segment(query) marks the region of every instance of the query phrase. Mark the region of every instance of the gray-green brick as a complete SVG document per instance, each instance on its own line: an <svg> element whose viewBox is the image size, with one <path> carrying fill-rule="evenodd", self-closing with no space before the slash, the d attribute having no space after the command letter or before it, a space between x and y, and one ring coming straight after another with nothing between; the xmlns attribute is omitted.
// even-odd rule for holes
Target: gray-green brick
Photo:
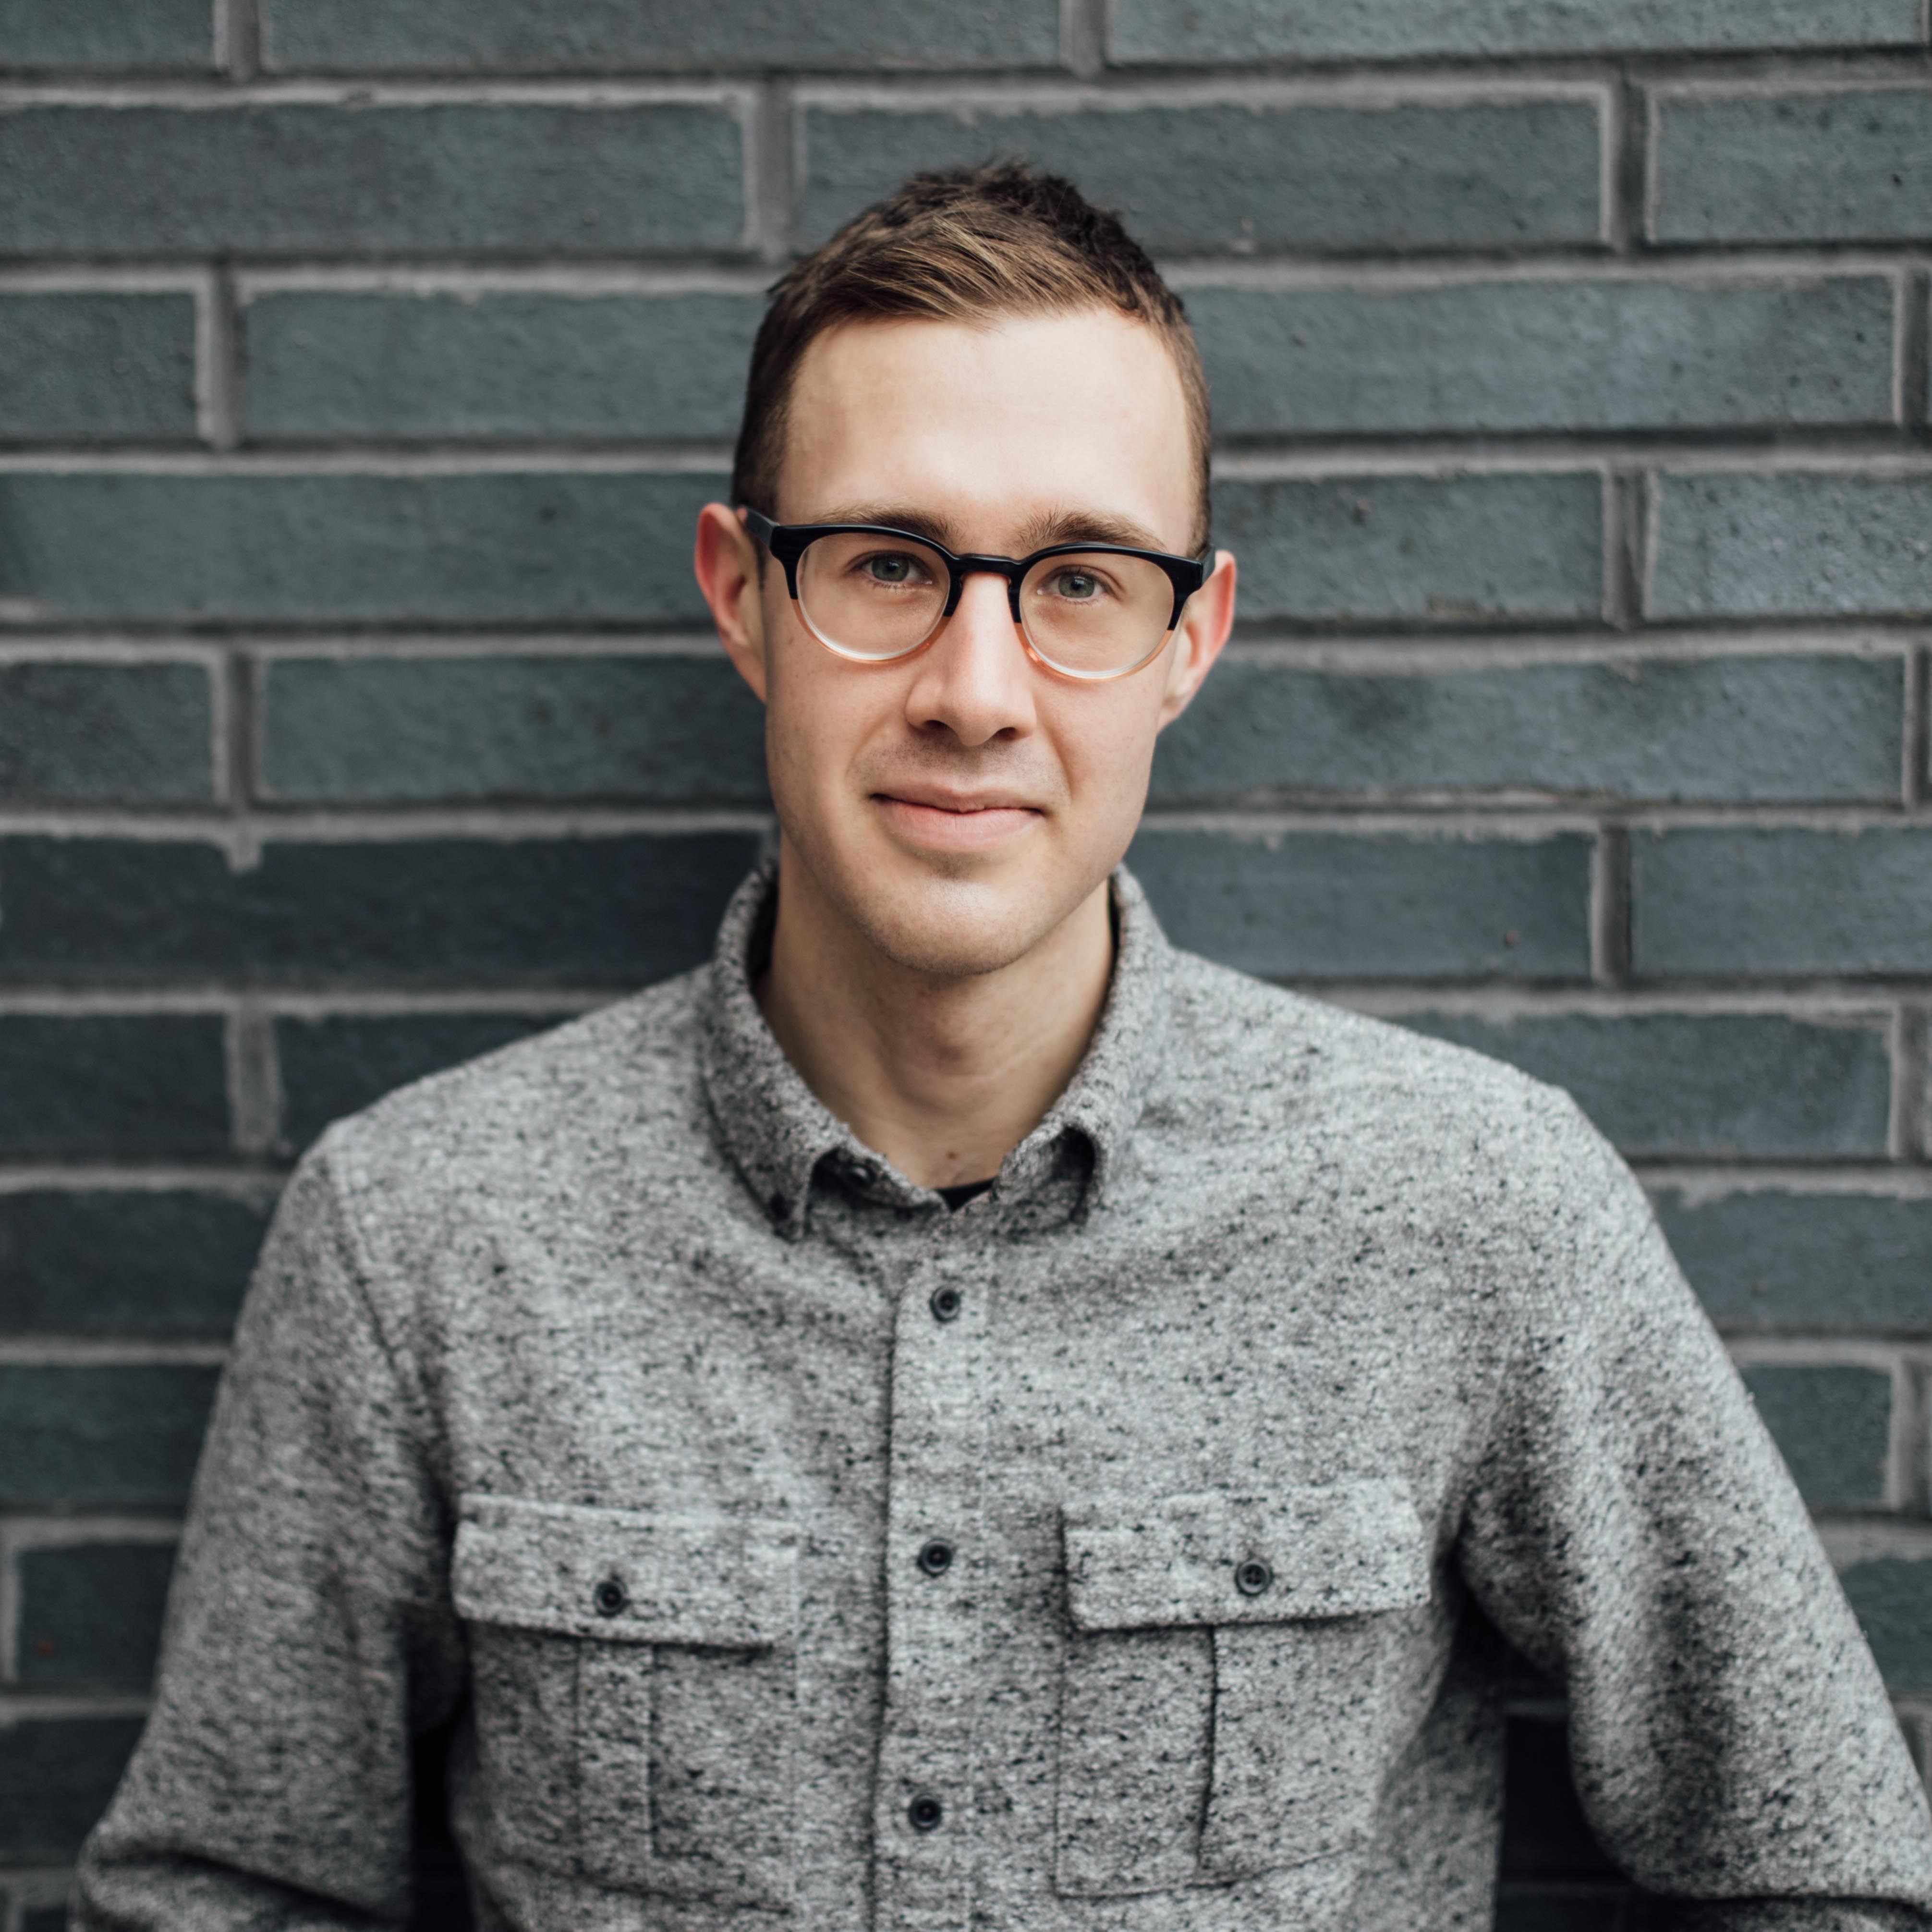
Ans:
<svg viewBox="0 0 1932 1932"><path fill-rule="evenodd" d="M28 1686L146 1690L152 1675L175 1551L172 1542L105 1540L28 1546L15 1555L17 1622L16 1672L19 1682Z"/></svg>
<svg viewBox="0 0 1932 1932"><path fill-rule="evenodd" d="M1631 841L1633 965L1639 976L1856 975L1932 972L1932 832L1919 827L1885 826L1843 830L1722 826L1637 832Z"/></svg>
<svg viewBox="0 0 1932 1932"><path fill-rule="evenodd" d="M1769 1159L1883 1158L1888 1148L1892 1069L1882 1028L1873 1022L1837 1024L1766 1014L1538 1014L1498 1020L1464 1013L1429 1012L1406 1016L1403 1024L1510 1062L1540 1079L1565 1089L1626 1156Z"/></svg>
<svg viewBox="0 0 1932 1932"><path fill-rule="evenodd" d="M180 1506L185 1501L219 1372L214 1366L170 1364L58 1365L0 1364L0 1508L38 1510L56 1506L143 1508Z"/></svg>
<svg viewBox="0 0 1932 1932"><path fill-rule="evenodd" d="M0 69L61 69L208 70L215 59L213 0L0 0Z"/></svg>
<svg viewBox="0 0 1932 1932"><path fill-rule="evenodd" d="M1904 709L1904 662L1899 656L1735 656L1380 670L1368 662L1319 670L1258 659L1225 658L1158 746L1152 793L1158 802L1231 800L1279 793L1388 796L1454 791L1714 802L1896 801L1900 793Z"/></svg>
<svg viewBox="0 0 1932 1932"><path fill-rule="evenodd" d="M0 1154L16 1159L114 1156L197 1156L224 1153L230 1140L224 1023L210 1015L0 1014ZM0 858L0 895L17 881L17 874ZM18 915L14 902L6 901L10 920ZM0 928L0 953L5 950L8 935Z"/></svg>
<svg viewBox="0 0 1932 1932"><path fill-rule="evenodd" d="M1648 609L1660 620L1738 619L1868 615L1918 616L1932 612L1932 473L1879 470L1867 474L1850 470L1784 470L1770 473L1662 474L1652 478L1654 548Z"/></svg>
<svg viewBox="0 0 1932 1932"><path fill-rule="evenodd" d="M760 848L757 830L691 829L632 836L414 838L267 842L256 865L238 872L218 848L202 842L22 836L0 840L0 884L8 916L0 931L0 982L159 988L182 984L628 987L666 976L708 958L724 904ZM129 1134L177 1120L194 1144L194 1085L173 1078L163 1040L184 1053L190 1028L214 1028L219 1081L219 1022L187 1015L135 1018L24 1016L0 1021L0 1144L32 1148L36 1133L55 1140L82 1096L102 1091L123 1103ZM22 1102L8 1081L8 1029L27 1030L42 1070ZM128 1028L129 1040L82 1030Z"/></svg>
<svg viewBox="0 0 1932 1932"><path fill-rule="evenodd" d="M422 656L280 658L262 665L264 792L276 801L303 802L617 797L656 803L766 804L763 709L721 652L698 656Z"/></svg>
<svg viewBox="0 0 1932 1932"><path fill-rule="evenodd" d="M1808 1504L1816 1510L1880 1508L1887 1502L1892 1430L1893 1377L1884 1370L1852 1364L1751 1364L1743 1369L1743 1379Z"/></svg>
<svg viewBox="0 0 1932 1932"><path fill-rule="evenodd" d="M1894 418L1894 284L1888 277L1864 275L1723 283L1642 279L1498 280L1418 287L1274 290L1207 286L1185 295L1214 389L1216 432L1224 435L1396 434L1484 431L1603 431L1792 424L1882 424Z"/></svg>
<svg viewBox="0 0 1932 1932"><path fill-rule="evenodd" d="M396 293L281 290L256 295L240 311L248 433L257 440L567 437L586 440L729 437L736 433L749 351L764 304L754 294L556 295L505 292Z"/></svg>
<svg viewBox="0 0 1932 1932"><path fill-rule="evenodd" d="M1226 477L1214 488L1215 539L1239 556L1243 616L1310 623L1474 625L1598 622L1604 602L1603 487L1594 472L1547 474L1356 475L1268 479Z"/></svg>
<svg viewBox="0 0 1932 1932"><path fill-rule="evenodd" d="M1588 916L1592 841L1572 834L1526 841L1295 831L1242 833L1156 825L1142 827L1129 856L1168 932L1178 944L1252 974L1289 978L1582 980L1590 970Z"/></svg>
<svg viewBox="0 0 1932 1932"><path fill-rule="evenodd" d="M691 622L705 614L689 569L691 538L700 506L724 490L723 477L704 474L535 470L467 475L59 473L29 471L0 476L0 524L12 539L0 549L0 598L29 619L188 620Z"/></svg>
<svg viewBox="0 0 1932 1932"><path fill-rule="evenodd" d="M1894 87L1808 87L1800 82L1784 90L1755 86L1736 92L1661 90L1654 102L1651 235L1661 243L1923 242L1932 212L1932 90L1922 83Z"/></svg>
<svg viewBox="0 0 1932 1932"><path fill-rule="evenodd" d="M187 292L18 291L0 295L0 433L8 441L190 441L198 434L195 298Z"/></svg>
<svg viewBox="0 0 1932 1932"><path fill-rule="evenodd" d="M1056 65L1060 51L1057 0L976 0L972 7L902 6L887 0L665 0L642 8L628 0L580 0L562 8L539 0L415 0L400 8L386 0L262 0L262 34L264 64L271 71L535 71L700 68L885 69Z"/></svg>
<svg viewBox="0 0 1932 1932"><path fill-rule="evenodd" d="M1361 0L1349 7L1317 0L1113 0L1108 43L1108 57L1118 64L1424 59L1618 52L1652 52L1918 45L1922 36L1918 0Z"/></svg>
<svg viewBox="0 0 1932 1932"><path fill-rule="evenodd" d="M742 128L732 102L380 104L350 98L339 104L252 101L227 106L22 105L0 118L0 252L47 255L193 256L226 251L268 256L319 252L374 255L466 251L574 256L740 248L745 223Z"/></svg>
<svg viewBox="0 0 1932 1932"><path fill-rule="evenodd" d="M1660 1226L1714 1322L1729 1330L1923 1331L1929 1315L1928 1282L1932 1281L1932 1198L1837 1192L1802 1192L1770 1188L1708 1196L1662 1186L1654 1197Z"/></svg>
<svg viewBox="0 0 1932 1932"><path fill-rule="evenodd" d="M214 796L212 698L208 670L202 664L162 662L136 664L52 659L0 661L0 801L9 803L113 802L164 806L206 802Z"/></svg>

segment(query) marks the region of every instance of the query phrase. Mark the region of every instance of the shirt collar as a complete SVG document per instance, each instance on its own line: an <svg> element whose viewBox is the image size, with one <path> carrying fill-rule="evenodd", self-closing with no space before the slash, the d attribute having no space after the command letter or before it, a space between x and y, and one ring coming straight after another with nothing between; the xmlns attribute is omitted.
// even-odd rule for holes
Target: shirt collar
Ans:
<svg viewBox="0 0 1932 1932"><path fill-rule="evenodd" d="M944 1212L938 1195L908 1180L834 1118L806 1085L769 1029L752 993L753 979L767 953L776 903L776 862L767 860L741 884L724 914L705 991L700 1048L703 1075L718 1141L776 1228L790 1239L803 1234L814 1174L821 1160L835 1156L853 1181L868 1192L901 1204ZM1109 881L1118 937L1110 991L1089 1047L1068 1086L1042 1121L1003 1162L994 1199L1032 1192L1060 1168L1063 1144L1070 1133L1086 1142L1091 1163L1082 1205L1095 1204L1118 1179L1124 1148L1138 1118L1166 1044L1172 951L1138 884L1121 866Z"/></svg>

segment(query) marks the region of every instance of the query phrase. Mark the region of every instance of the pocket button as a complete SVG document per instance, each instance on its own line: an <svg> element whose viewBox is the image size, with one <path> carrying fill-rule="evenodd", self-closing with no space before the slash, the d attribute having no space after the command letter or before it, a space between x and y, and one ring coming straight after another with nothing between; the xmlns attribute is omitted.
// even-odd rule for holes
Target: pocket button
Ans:
<svg viewBox="0 0 1932 1932"><path fill-rule="evenodd" d="M617 1616L628 1606L628 1595L622 1583L615 1576L607 1577L598 1583L592 1593L593 1606L598 1615L607 1618Z"/></svg>
<svg viewBox="0 0 1932 1932"><path fill-rule="evenodd" d="M1256 1596L1266 1592L1274 1580L1271 1569L1267 1563L1258 1558L1251 1558L1238 1564L1234 1572L1234 1581L1238 1590L1244 1595Z"/></svg>
<svg viewBox="0 0 1932 1932"><path fill-rule="evenodd" d="M920 1569L928 1576L938 1577L951 1566L954 1554L952 1546L943 1539L934 1538L925 1544L918 1552L916 1560Z"/></svg>
<svg viewBox="0 0 1932 1932"><path fill-rule="evenodd" d="M936 1830L943 1821L944 1808L940 1798L929 1793L922 1793L914 1798L908 1807L908 1819L914 1829L923 1833Z"/></svg>

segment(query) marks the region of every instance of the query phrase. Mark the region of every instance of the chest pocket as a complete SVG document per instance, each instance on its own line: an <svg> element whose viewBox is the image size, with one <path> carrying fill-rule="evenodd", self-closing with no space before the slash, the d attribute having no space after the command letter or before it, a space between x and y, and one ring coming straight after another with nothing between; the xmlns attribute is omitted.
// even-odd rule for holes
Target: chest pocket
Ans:
<svg viewBox="0 0 1932 1932"><path fill-rule="evenodd" d="M559 1875L670 1898L790 1910L794 1864L796 1545L786 1525L726 1518L695 1520L471 1495L463 1498L452 1568L454 1607L469 1623L479 1775L495 1840L502 1852Z"/></svg>
<svg viewBox="0 0 1932 1932"><path fill-rule="evenodd" d="M1222 1883L1346 1850L1364 1839L1405 1714L1396 1687L1404 1652L1417 1638L1431 1594L1428 1546L1406 1484L1366 1479L1244 1499L1210 1494L1066 1512L1064 1528L1069 1635L1061 1705L1055 1884L1061 1894L1102 1897Z"/></svg>

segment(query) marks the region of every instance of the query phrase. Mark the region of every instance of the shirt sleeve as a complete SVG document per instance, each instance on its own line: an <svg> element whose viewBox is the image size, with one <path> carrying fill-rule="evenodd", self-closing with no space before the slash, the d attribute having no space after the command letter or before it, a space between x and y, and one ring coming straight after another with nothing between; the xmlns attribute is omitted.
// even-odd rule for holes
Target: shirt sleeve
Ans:
<svg viewBox="0 0 1932 1932"><path fill-rule="evenodd" d="M154 1708L115 1800L81 1853L72 1922L79 1932L364 1927L406 1922L411 1904L411 1739L448 1715L462 1684L461 1635L448 1602L446 1513L424 1449L430 1431L412 1365L377 1321L350 1208L324 1142L286 1190L256 1268L199 1467L169 1606Z"/></svg>
<svg viewBox="0 0 1932 1932"><path fill-rule="evenodd" d="M1490 1617L1520 1650L1568 1690L1571 1768L1586 1817L1608 1856L1650 1892L1686 1903L1678 1922L1704 1932L1881 1932L1932 1925L1932 1820L1875 1666L1797 1493L1726 1353L1675 1264L1634 1178L1570 1108L1571 1130L1558 1138L1562 1208L1535 1248L1535 1281L1465 1520L1459 1553L1464 1575Z"/></svg>

